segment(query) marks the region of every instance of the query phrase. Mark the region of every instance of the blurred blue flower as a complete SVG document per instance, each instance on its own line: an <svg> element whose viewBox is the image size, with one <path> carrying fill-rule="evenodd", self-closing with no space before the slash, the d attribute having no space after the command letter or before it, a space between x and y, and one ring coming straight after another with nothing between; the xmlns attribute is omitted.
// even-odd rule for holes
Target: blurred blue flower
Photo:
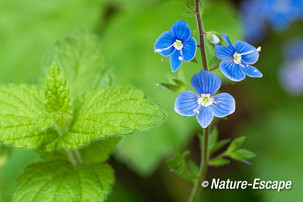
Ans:
<svg viewBox="0 0 303 202"><path fill-rule="evenodd" d="M241 6L241 10L243 18L245 29L245 36L247 40L252 41L257 41L261 39L265 35L266 31L266 25L269 24L274 30L279 31L283 31L287 29L290 23L297 20L302 19L303 15L303 1L301 0L245 0Z"/></svg>
<svg viewBox="0 0 303 202"><path fill-rule="evenodd" d="M228 46L215 45L215 53L216 57L224 61L220 62L220 68L223 74L228 78L233 81L240 81L244 79L246 75L252 77L262 77L262 73L254 67L249 64L255 64L259 57L259 51L261 50L260 46L257 50L254 46L242 41L235 41L233 46L230 41L226 34L221 34L228 44Z"/></svg>
<svg viewBox="0 0 303 202"><path fill-rule="evenodd" d="M181 65L183 60L187 62L191 61L195 56L197 48L197 44L195 39L191 35L191 31L188 25L185 21L177 21L171 26L170 30L165 32L159 36L154 45L154 52L159 53L163 56L167 56L162 61L170 57L170 61L172 72L176 72Z"/></svg>
<svg viewBox="0 0 303 202"><path fill-rule="evenodd" d="M280 83L287 93L293 95L299 95L303 94L303 40L301 39L293 39L287 43L285 47L284 56L286 60L280 69L279 74Z"/></svg>
<svg viewBox="0 0 303 202"><path fill-rule="evenodd" d="M205 70L201 70L201 71L193 76L191 80L191 83L198 95L190 91L186 91L180 94L176 99L174 107L175 111L180 114L184 116L193 116L197 114L196 118L201 126L205 128L210 124L214 116L221 118L231 114L235 111L235 100L230 94L226 93L222 93L212 96L217 92L221 85L221 81L219 77L213 73Z"/></svg>

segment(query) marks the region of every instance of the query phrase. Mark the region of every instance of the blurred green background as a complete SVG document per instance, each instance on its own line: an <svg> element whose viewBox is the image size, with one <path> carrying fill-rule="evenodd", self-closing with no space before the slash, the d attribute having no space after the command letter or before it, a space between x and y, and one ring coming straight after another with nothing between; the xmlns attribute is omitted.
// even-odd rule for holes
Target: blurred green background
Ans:
<svg viewBox="0 0 303 202"><path fill-rule="evenodd" d="M187 86L191 90L190 77L201 68L201 59L197 56L199 64L185 63L175 75L171 72L168 60L161 62L162 57L153 52L153 45L158 36L165 31L177 20L184 20L188 22L196 39L198 34L195 19L184 6L181 0L48 0L41 1L34 0L0 0L0 84L17 83L40 84L41 68L45 63L48 51L55 41L80 29L86 29L97 33L101 38L108 61L114 68L116 83L123 84L130 83L139 88L158 101L169 113L168 122L161 126L145 132L126 137L118 144L110 163L116 171L117 181L109 201L185 201L191 191L191 184L172 173L165 164L166 160L172 156L174 147L180 150L190 149L192 159L199 161L198 139L194 135L202 131L194 117L190 118L181 117L173 111L173 104L177 94L157 87L155 83L166 82L167 75L183 78ZM236 98L237 111L227 119L218 121L219 139L247 136L245 148L254 151L258 156L252 160L253 165L248 165L238 162L233 162L229 165L221 167L210 167L207 179L217 177L224 179L253 181L254 177L266 180L291 180L293 184L291 190L283 190L279 193L271 190L205 190L201 199L208 201L303 201L300 192L303 185L302 161L303 117L302 97L291 97L283 91L278 82L278 68L282 61L283 46L286 40L303 34L302 23L293 23L285 32L277 33L270 31L265 39L257 44L262 46L262 52L257 66L264 75L262 79L247 79L241 83L231 84L224 79L225 83L221 90L230 93ZM215 31L228 34L232 41L243 39L243 26L238 10L240 1L204 0L203 18L206 31ZM1 169L0 188L0 201L9 201L17 179L27 165L41 159L35 152L23 150L13 150L9 160Z"/></svg>

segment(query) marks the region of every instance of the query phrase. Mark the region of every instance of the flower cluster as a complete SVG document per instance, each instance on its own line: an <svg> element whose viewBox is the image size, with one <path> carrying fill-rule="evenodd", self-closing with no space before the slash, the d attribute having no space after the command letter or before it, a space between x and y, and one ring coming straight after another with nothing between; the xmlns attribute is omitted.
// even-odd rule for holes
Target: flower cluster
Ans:
<svg viewBox="0 0 303 202"><path fill-rule="evenodd" d="M221 118L232 114L235 110L235 100L229 93L223 93L215 94L219 89L221 85L221 79L213 73L205 70L202 70L194 75L191 80L192 87L193 87L197 94L188 90L183 92L176 98L174 108L176 112L184 116L195 116L200 125L204 128L208 127L215 116ZM242 81L246 76L253 77L262 77L262 73L258 69L251 65L257 62L261 48L257 48L243 41L236 41L233 46L226 34L222 34L222 36L228 44L227 46L219 45L220 39L212 33L210 35L206 33L205 37L210 38L210 42L215 46L214 52L217 58L221 60L219 67L222 72L227 78L233 81ZM196 40L191 35L190 29L187 23L183 21L177 21L170 29L159 36L154 45L155 52L165 56L170 59L171 68L173 72L177 71L181 65L183 60L187 62L192 60L195 57L197 46Z"/></svg>
<svg viewBox="0 0 303 202"><path fill-rule="evenodd" d="M261 39L265 35L266 31L266 26L269 24L274 30L279 31L283 31L288 28L289 24L297 20L303 19L303 0L245 0L241 6L242 16L244 21L245 31L245 38L250 41L257 41Z"/></svg>

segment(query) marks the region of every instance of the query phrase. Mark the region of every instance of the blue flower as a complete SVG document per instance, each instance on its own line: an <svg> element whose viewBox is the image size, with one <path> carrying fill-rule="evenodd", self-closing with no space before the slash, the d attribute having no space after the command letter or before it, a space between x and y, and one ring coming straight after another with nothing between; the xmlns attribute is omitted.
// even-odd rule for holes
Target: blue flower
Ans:
<svg viewBox="0 0 303 202"><path fill-rule="evenodd" d="M159 36L154 45L155 53L159 53L163 56L167 56L162 61L170 57L170 61L172 72L176 72L181 65L183 60L187 62L191 61L195 56L197 48L197 44L195 39L191 35L191 31L188 25L185 21L176 21L172 26L169 31L165 32Z"/></svg>
<svg viewBox="0 0 303 202"><path fill-rule="evenodd" d="M303 4L302 0L245 0L242 4L240 9L241 11L244 23L245 38L250 41L257 41L261 39L265 34L267 30L266 28L268 24L276 31L283 31L287 29L292 22L302 19L303 15Z"/></svg>
<svg viewBox="0 0 303 202"><path fill-rule="evenodd" d="M296 96L297 95L302 95L303 93L303 39L297 38L298 39L293 39L288 42L285 47L285 51L284 56L286 60L282 65L279 71L279 76L280 82L282 86L288 94Z"/></svg>
<svg viewBox="0 0 303 202"><path fill-rule="evenodd" d="M230 94L226 93L221 93L213 96L221 86L221 80L218 76L211 72L203 70L193 76L191 80L191 83L198 95L190 91L186 91L180 94L176 99L174 107L176 112L184 116L193 116L197 114L196 118L201 126L205 128L210 124L214 116L221 118L231 114L235 111L235 100Z"/></svg>
<svg viewBox="0 0 303 202"><path fill-rule="evenodd" d="M220 68L223 74L228 78L233 81L240 81L244 79L246 75L252 77L262 77L262 73L257 69L250 65L256 63L259 57L259 51L261 50L260 46L257 50L254 46L242 41L238 41L234 42L234 47L231 43L227 35L225 34L221 34L228 44L228 46L215 45L215 54L218 59L225 60L220 63Z"/></svg>

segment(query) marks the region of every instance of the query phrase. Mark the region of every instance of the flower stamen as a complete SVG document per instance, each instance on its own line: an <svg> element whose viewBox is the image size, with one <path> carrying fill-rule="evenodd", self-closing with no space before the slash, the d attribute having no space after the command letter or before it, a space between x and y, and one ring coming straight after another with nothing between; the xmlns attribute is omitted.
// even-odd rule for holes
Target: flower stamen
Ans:
<svg viewBox="0 0 303 202"><path fill-rule="evenodd" d="M176 40L173 44L174 48L177 50L182 50L183 46L183 45L182 41L176 39Z"/></svg>
<svg viewBox="0 0 303 202"><path fill-rule="evenodd" d="M173 44L165 48L161 49L155 49L154 51L155 53L159 53L165 50L167 50L173 46L175 45Z"/></svg>
<svg viewBox="0 0 303 202"><path fill-rule="evenodd" d="M170 55L163 59L160 60L163 61L169 58L174 54L176 50L174 50L173 53L170 54Z"/></svg>
<svg viewBox="0 0 303 202"><path fill-rule="evenodd" d="M241 57L241 55L245 55L255 52L255 51L260 52L261 51L261 47L258 47L257 49L243 53L239 54Z"/></svg>
<svg viewBox="0 0 303 202"><path fill-rule="evenodd" d="M201 98L200 96L197 101L200 106L207 107L213 104L213 98L210 97L210 94L201 94Z"/></svg>
<svg viewBox="0 0 303 202"><path fill-rule="evenodd" d="M234 52L236 53L233 55L233 57L235 64L240 64L242 59L241 53L240 55L238 52Z"/></svg>

